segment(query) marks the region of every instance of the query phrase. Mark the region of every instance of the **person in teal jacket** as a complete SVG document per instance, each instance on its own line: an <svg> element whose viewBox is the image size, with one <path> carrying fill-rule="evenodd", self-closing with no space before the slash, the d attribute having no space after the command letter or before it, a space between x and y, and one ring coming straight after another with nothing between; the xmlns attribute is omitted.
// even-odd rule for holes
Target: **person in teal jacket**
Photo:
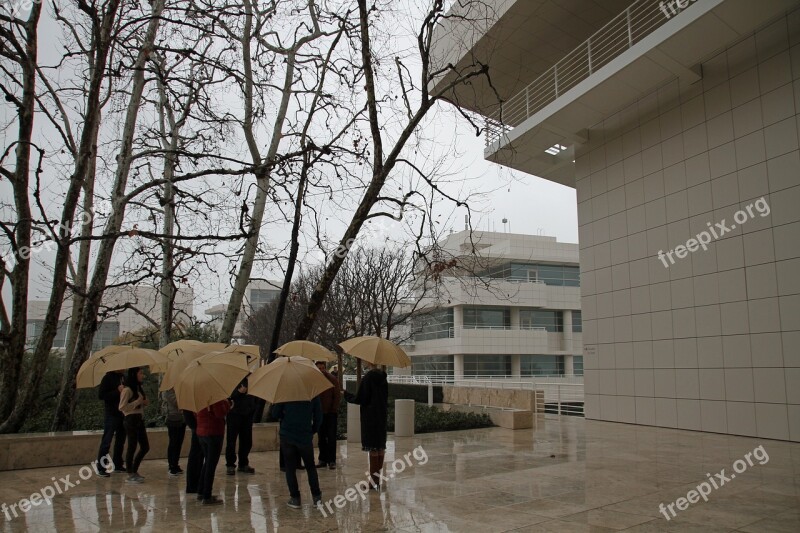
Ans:
<svg viewBox="0 0 800 533"><path fill-rule="evenodd" d="M280 421L280 440L281 452L284 456L286 469L285 475L290 494L289 507L297 509L301 509L301 498L296 473L300 459L305 464L308 475L308 481L314 505L320 505L322 496L314 460L313 435L318 432L323 420L321 402L318 397L311 401L299 401L274 404L271 411L272 417Z"/></svg>

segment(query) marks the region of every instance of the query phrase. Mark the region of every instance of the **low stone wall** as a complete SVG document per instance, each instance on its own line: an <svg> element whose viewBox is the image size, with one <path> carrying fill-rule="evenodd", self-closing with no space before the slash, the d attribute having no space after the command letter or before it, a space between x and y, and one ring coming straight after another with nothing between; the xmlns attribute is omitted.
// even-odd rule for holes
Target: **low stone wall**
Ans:
<svg viewBox="0 0 800 533"><path fill-rule="evenodd" d="M443 403L486 406L532 411L534 413L544 413L544 391L537 390L504 389L492 388L470 387L443 386Z"/></svg>
<svg viewBox="0 0 800 533"><path fill-rule="evenodd" d="M533 421L534 413L530 410L524 410L511 408L488 407L472 405L442 404L442 409L446 411L452 411L478 413L483 413L488 415L496 426L507 429L528 429L533 427Z"/></svg>
<svg viewBox="0 0 800 533"><path fill-rule="evenodd" d="M103 431L77 431L70 432L14 434L0 435L0 471L73 465L84 465L96 460L99 446ZM274 451L278 449L278 425L274 423L260 423L253 426L253 452ZM148 428L147 432L150 446L146 459L166 459L168 437L167 428ZM181 455L185 457L188 453L191 437L191 432L187 429Z"/></svg>

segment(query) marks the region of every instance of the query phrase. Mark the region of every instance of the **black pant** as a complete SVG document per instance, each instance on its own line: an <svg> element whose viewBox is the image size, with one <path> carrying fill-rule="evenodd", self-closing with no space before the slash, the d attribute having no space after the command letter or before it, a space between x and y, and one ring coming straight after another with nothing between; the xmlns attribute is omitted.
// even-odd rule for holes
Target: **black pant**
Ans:
<svg viewBox="0 0 800 533"><path fill-rule="evenodd" d="M252 434L253 424L251 415L244 415L233 413L229 413L226 420L227 433L226 436L226 467L232 467L236 466L236 442L238 436L239 442L239 449L238 456L240 469L249 466L249 456L252 446Z"/></svg>
<svg viewBox="0 0 800 533"><path fill-rule="evenodd" d="M187 461L186 478L186 493L197 493L199 485L201 471L204 461L203 450L196 432L196 419L195 414L189 411L184 411L184 419L191 431L191 437L190 448Z"/></svg>
<svg viewBox="0 0 800 533"><path fill-rule="evenodd" d="M313 497L321 497L321 492L316 468L314 465L314 455L313 444L303 445L298 445L281 440L281 452L285 458L286 470L285 474L291 498L300 498L300 494L297 480L296 471L301 459L306 466L306 471L308 475L308 483Z"/></svg>
<svg viewBox="0 0 800 533"><path fill-rule="evenodd" d="M169 469L172 470L179 468L180 455L185 436L186 425L182 423L179 424L175 423L168 424L168 450L167 450Z"/></svg>
<svg viewBox="0 0 800 533"><path fill-rule="evenodd" d="M337 427L337 413L324 413L322 423L318 433L319 457L319 463L336 463Z"/></svg>
<svg viewBox="0 0 800 533"><path fill-rule="evenodd" d="M201 470L198 491L198 495L204 499L208 499L212 496L215 472L222 450L223 436L200 436L199 440L203 451L204 463Z"/></svg>
<svg viewBox="0 0 800 533"><path fill-rule="evenodd" d="M127 435L127 452L126 456L127 472L130 474L138 473L138 469L144 457L149 452L149 443L142 415L138 414L125 416L124 424ZM137 443L139 448L138 453L134 454L137 448Z"/></svg>
<svg viewBox="0 0 800 533"><path fill-rule="evenodd" d="M98 462L110 452L112 440L114 440L114 447L112 460L114 465L114 469L120 469L124 467L123 457L123 453L126 437L126 431L124 425L124 416L118 412L114 414L108 413L104 413L104 430L98 454Z"/></svg>

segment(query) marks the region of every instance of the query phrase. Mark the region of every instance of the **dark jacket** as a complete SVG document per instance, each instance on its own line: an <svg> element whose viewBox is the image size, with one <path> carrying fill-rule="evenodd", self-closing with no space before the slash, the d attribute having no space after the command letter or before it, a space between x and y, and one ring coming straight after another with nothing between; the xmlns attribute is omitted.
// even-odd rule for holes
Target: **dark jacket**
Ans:
<svg viewBox="0 0 800 533"><path fill-rule="evenodd" d="M238 416L243 418L252 420L253 415L255 411L256 406L254 397L248 394L243 394L238 391L238 385L231 395L234 404L229 414L229 415ZM246 379L242 384L247 385Z"/></svg>
<svg viewBox="0 0 800 533"><path fill-rule="evenodd" d="M199 437L220 436L224 436L225 432L225 417L228 413L230 409L230 401L226 399L215 403L210 406L199 411L196 416L197 422L196 432Z"/></svg>
<svg viewBox="0 0 800 533"><path fill-rule="evenodd" d="M161 393L163 409L166 415L166 424L169 426L174 426L176 427L185 425L184 418L182 411L178 408L176 396L174 389L170 389Z"/></svg>
<svg viewBox="0 0 800 533"><path fill-rule="evenodd" d="M273 418L280 420L280 440L300 446L313 446L313 435L319 431L323 419L320 398L316 397L311 401L302 401L279 403L272 406L271 413Z"/></svg>
<svg viewBox="0 0 800 533"><path fill-rule="evenodd" d="M104 400L104 411L106 415L112 415L122 418L125 416L119 411L120 393L118 386L122 383L123 375L113 371L107 373L102 379L100 384L98 393L99 399Z"/></svg>
<svg viewBox="0 0 800 533"><path fill-rule="evenodd" d="M345 392L346 402L360 404L360 418L362 447L366 449L382 450L386 449L387 431L388 387L387 374L379 369L372 369L363 376L356 394Z"/></svg>
<svg viewBox="0 0 800 533"><path fill-rule="evenodd" d="M323 375L333 384L333 388L327 389L319 395L321 401L323 414L337 414L341 401L341 393L339 389L339 385L338 380L327 371L322 371Z"/></svg>

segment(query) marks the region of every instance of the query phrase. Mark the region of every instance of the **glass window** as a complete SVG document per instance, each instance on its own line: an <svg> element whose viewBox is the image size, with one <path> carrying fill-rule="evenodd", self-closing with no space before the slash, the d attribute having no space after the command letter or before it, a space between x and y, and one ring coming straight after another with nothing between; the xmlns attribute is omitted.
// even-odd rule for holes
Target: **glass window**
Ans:
<svg viewBox="0 0 800 533"><path fill-rule="evenodd" d="M512 281L527 282L540 281L548 285L561 286L571 286L576 287L580 286L580 270L578 266L512 262L503 265L499 265L488 269L479 275L495 279L503 279Z"/></svg>
<svg viewBox="0 0 800 533"><path fill-rule="evenodd" d="M259 309L270 302L279 298L280 294L280 290L274 289L251 289L250 294L250 301L251 307L254 311Z"/></svg>
<svg viewBox="0 0 800 533"><path fill-rule="evenodd" d="M44 320L29 320L26 324L26 345L31 348L43 331ZM56 334L53 341L52 348L60 348L62 349L66 347L66 339L69 321L68 318L59 322Z"/></svg>
<svg viewBox="0 0 800 533"><path fill-rule="evenodd" d="M92 344L92 350L95 351L112 344L115 338L119 337L120 331L119 322L113 321L107 321L100 324L94 336Z"/></svg>
<svg viewBox="0 0 800 533"><path fill-rule="evenodd" d="M421 341L444 338L450 338L454 337L453 326L453 308L448 308L416 316L413 321L414 333L414 341Z"/></svg>
<svg viewBox="0 0 800 533"><path fill-rule="evenodd" d="M543 329L549 332L563 332L563 316L561 311L549 310L540 310L520 309L520 329Z"/></svg>
<svg viewBox="0 0 800 533"><path fill-rule="evenodd" d="M581 311L572 311L572 331L578 333L582 333L582 316Z"/></svg>
<svg viewBox="0 0 800 533"><path fill-rule="evenodd" d="M584 374L583 356L573 356L573 369L574 375L579 376L583 376Z"/></svg>
<svg viewBox="0 0 800 533"><path fill-rule="evenodd" d="M558 355L520 355L520 376L559 376L564 374L564 356Z"/></svg>
<svg viewBox="0 0 800 533"><path fill-rule="evenodd" d="M511 376L511 355L463 355L464 365L464 377L494 376Z"/></svg>
<svg viewBox="0 0 800 533"><path fill-rule="evenodd" d="M488 307L464 307L463 324L465 328L510 329L510 308Z"/></svg>
<svg viewBox="0 0 800 533"><path fill-rule="evenodd" d="M426 375L444 377L451 377L454 375L453 368L453 355L443 355L441 356L412 356L412 375Z"/></svg>

